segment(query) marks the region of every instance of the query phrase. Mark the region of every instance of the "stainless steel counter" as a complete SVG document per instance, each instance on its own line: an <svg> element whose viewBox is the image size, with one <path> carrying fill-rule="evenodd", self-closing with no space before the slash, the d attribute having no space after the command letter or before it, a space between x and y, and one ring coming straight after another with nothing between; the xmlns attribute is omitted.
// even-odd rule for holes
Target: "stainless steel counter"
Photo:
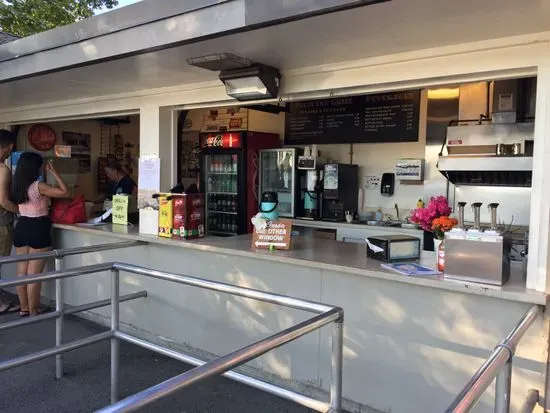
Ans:
<svg viewBox="0 0 550 413"><path fill-rule="evenodd" d="M182 241L140 234L136 227L127 227L109 224L101 226L91 227L60 225L53 225L59 230L66 230L121 239L140 240L159 245L199 250L199 251L254 258L268 262L275 262L334 271L349 274L445 290L478 295L513 301L546 305L546 294L526 289L522 280L512 280L502 287L491 286L464 282L444 280L442 276L425 276L419 277L405 276L381 269L379 261L367 259L364 245L305 237L293 238L291 251L277 251L257 250L251 246L251 235L245 235L230 237L210 237L189 241ZM423 260L426 265L433 263L433 255L427 253Z"/></svg>

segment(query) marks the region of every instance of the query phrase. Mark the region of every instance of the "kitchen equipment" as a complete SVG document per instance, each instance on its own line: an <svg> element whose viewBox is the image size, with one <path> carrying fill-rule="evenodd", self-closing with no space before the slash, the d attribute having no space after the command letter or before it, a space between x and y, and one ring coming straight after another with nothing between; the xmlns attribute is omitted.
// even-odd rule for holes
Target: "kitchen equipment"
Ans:
<svg viewBox="0 0 550 413"><path fill-rule="evenodd" d="M258 208L260 213L262 213L263 217L269 220L277 220L279 217L279 213L277 209L279 204L278 197L276 192L264 192L261 197L261 201Z"/></svg>
<svg viewBox="0 0 550 413"><path fill-rule="evenodd" d="M373 236L367 238L367 257L388 263L395 262L413 260L419 259L420 255L420 239L417 237L405 235L388 235L384 236Z"/></svg>
<svg viewBox="0 0 550 413"><path fill-rule="evenodd" d="M481 230L480 219L480 212L482 204L483 203L477 202L472 204L472 210L474 214L474 221L473 230L475 231L479 231Z"/></svg>
<svg viewBox="0 0 550 413"><path fill-rule="evenodd" d="M479 214L481 203L474 203L474 230L467 231L459 229L445 233L445 279L476 282L497 285L502 285L507 282L510 276L510 256L512 241L508 235L499 233L496 222L498 204L492 203L488 206L491 212L491 231L480 231Z"/></svg>
<svg viewBox="0 0 550 413"><path fill-rule="evenodd" d="M518 155L522 155L521 143L514 143L512 146L512 154L518 156Z"/></svg>
<svg viewBox="0 0 550 413"><path fill-rule="evenodd" d="M527 187L531 186L533 164L532 153L532 144L526 143L533 140L534 132L534 123L517 123L515 124L491 124L451 126L447 127L446 146L442 148L438 161L437 168L450 182L458 186L474 185L478 186ZM523 142L525 147L521 152L514 156L514 145L519 142ZM446 149L448 156L443 155ZM525 156L521 156L522 151Z"/></svg>
<svg viewBox="0 0 550 413"><path fill-rule="evenodd" d="M346 211L345 212L345 218L347 223L351 223L352 222L354 217L353 215L353 211L348 210Z"/></svg>
<svg viewBox="0 0 550 413"><path fill-rule="evenodd" d="M297 167L298 171L297 188L295 195L298 199L296 213L296 218L302 219L313 220L321 219L323 178L325 160L319 156L315 145L312 147L305 147L303 156L298 157Z"/></svg>
<svg viewBox="0 0 550 413"><path fill-rule="evenodd" d="M350 210L355 212L357 206L358 190L358 166L351 164L328 163L324 165L322 203L322 219L326 221L334 221L339 222L345 220L345 211Z"/></svg>
<svg viewBox="0 0 550 413"><path fill-rule="evenodd" d="M458 207L458 224L456 229L461 230L465 230L464 221L464 217L466 202L459 202L457 203Z"/></svg>
<svg viewBox="0 0 550 413"><path fill-rule="evenodd" d="M450 231L445 234L445 278L454 280L467 281L497 285L503 285L508 281L510 274L510 252L512 243L509 238L494 232L477 232L466 231L458 232Z"/></svg>
<svg viewBox="0 0 550 413"><path fill-rule="evenodd" d="M380 187L381 195L386 196L393 196L395 187L395 174L393 173L384 173L382 176L381 183Z"/></svg>
<svg viewBox="0 0 550 413"><path fill-rule="evenodd" d="M302 150L294 148L281 148L279 149L266 149L260 151L259 177L259 193L269 192L273 192L277 193L279 204L278 210L281 217L295 218L300 198L298 191L298 183L297 162L300 157Z"/></svg>
<svg viewBox="0 0 550 413"><path fill-rule="evenodd" d="M279 135L248 131L246 132L214 133L201 133L199 137L201 151L200 158L200 191L205 193L206 208L206 230L207 234L226 236L248 233L252 231L251 217L257 214L260 200L259 185L259 158L261 149L276 148L280 145ZM287 184L291 183L291 170L283 177ZM285 161L290 162L288 156Z"/></svg>
<svg viewBox="0 0 550 413"><path fill-rule="evenodd" d="M497 231L497 209L499 205L498 203L492 203L488 204L488 209L490 213L490 231L495 232Z"/></svg>
<svg viewBox="0 0 550 413"><path fill-rule="evenodd" d="M501 156L508 156L512 154L512 145L510 145L502 143L498 143L497 145L496 143L496 155Z"/></svg>

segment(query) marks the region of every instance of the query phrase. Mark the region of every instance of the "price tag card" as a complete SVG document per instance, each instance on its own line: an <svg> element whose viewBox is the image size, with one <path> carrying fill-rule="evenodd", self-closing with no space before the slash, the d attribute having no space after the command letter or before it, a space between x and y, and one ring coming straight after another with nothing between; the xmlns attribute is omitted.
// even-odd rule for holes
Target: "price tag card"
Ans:
<svg viewBox="0 0 550 413"><path fill-rule="evenodd" d="M287 219L279 219L281 220L269 221L267 223L267 227L263 229L254 228L252 240L252 246L261 249L266 249L289 250L291 245L292 222Z"/></svg>
<svg viewBox="0 0 550 413"><path fill-rule="evenodd" d="M113 224L128 225L128 213L129 197L126 195L113 195L112 212L112 220Z"/></svg>

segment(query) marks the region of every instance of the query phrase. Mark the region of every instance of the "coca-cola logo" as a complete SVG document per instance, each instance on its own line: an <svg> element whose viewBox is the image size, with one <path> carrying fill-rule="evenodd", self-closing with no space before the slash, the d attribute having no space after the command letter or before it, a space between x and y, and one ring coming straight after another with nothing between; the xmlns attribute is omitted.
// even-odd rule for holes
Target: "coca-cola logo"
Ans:
<svg viewBox="0 0 550 413"><path fill-rule="evenodd" d="M211 147L222 147L223 145L223 140L222 135L217 135L215 136L208 136L206 140L206 146Z"/></svg>

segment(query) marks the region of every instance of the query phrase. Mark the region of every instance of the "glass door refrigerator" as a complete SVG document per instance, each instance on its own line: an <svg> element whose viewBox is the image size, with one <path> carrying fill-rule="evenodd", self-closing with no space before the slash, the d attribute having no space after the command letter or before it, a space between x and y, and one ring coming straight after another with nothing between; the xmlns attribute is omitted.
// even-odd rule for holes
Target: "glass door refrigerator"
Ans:
<svg viewBox="0 0 550 413"><path fill-rule="evenodd" d="M269 149L260 151L260 183L259 194L267 191L277 193L279 202L278 210L281 217L295 218L296 210L299 199L299 192L297 186L297 167L298 149L294 148L283 148L279 149Z"/></svg>
<svg viewBox="0 0 550 413"><path fill-rule="evenodd" d="M253 132L225 132L227 133L200 134L201 162L200 190L205 193L206 233L211 235L226 236L244 234L253 230L249 219L257 212L259 195L258 190L258 159L260 149L279 146L279 135Z"/></svg>

